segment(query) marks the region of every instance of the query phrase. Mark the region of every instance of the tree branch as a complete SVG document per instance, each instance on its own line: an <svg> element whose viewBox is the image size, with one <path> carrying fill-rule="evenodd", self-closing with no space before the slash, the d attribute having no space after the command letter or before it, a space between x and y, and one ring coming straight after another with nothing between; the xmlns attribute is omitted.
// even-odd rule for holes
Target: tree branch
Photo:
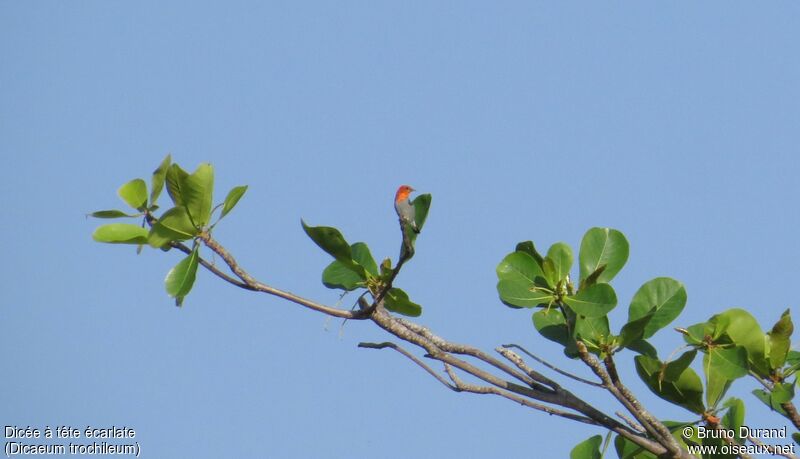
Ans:
<svg viewBox="0 0 800 459"><path fill-rule="evenodd" d="M508 399L527 407L572 420L592 425L601 425L588 417L578 415L533 402L513 393L499 389L492 386L482 386L466 383L458 377L451 365L445 363L444 366L449 376L455 385L456 390L478 394L491 394L500 396Z"/></svg>
<svg viewBox="0 0 800 459"><path fill-rule="evenodd" d="M450 383L442 376L414 355L394 343L389 342L375 343L362 342L358 344L358 348L377 349L391 348L410 359L444 385L450 389L457 392L460 390L457 387Z"/></svg>
<svg viewBox="0 0 800 459"><path fill-rule="evenodd" d="M254 291L256 290L245 283L232 277L220 270L213 264L201 257L198 257L198 260L201 265L218 277L235 286L248 290ZM174 248L186 254L191 254L192 250L184 244L173 240L170 245Z"/></svg>
<svg viewBox="0 0 800 459"><path fill-rule="evenodd" d="M514 348L518 349L525 354L530 357L554 371L567 377L582 383L593 386L598 387L603 387L603 385L599 383L588 380L565 371L551 364L535 355L531 353L521 346L514 344L505 344L501 346L504 348Z"/></svg>
<svg viewBox="0 0 800 459"><path fill-rule="evenodd" d="M504 357L514 364L516 368L472 346L448 342L425 327L405 319L398 318L388 313L383 306L383 298L403 264L411 256L407 250L402 250L400 262L395 268L387 286L375 295L371 305L362 298L359 302L360 310L349 311L326 306L259 282L240 266L233 256L205 231L197 237L201 242L220 257L239 280L228 275L209 262L201 259L200 264L220 278L240 288L270 294L322 313L336 317L361 320L369 319L379 327L398 338L419 347L427 352L426 357L443 362L452 384L414 355L394 343L361 343L359 347L380 349L391 348L407 357L451 390L483 394L493 394L515 402L527 407L576 421L603 427L625 438L638 446L659 456L668 453L674 457L687 458L692 457L679 448L675 451L672 445L654 433L661 433L654 429L647 429L658 441L650 439L598 410L563 388L557 383L529 367L520 356L505 348L495 349ZM525 384L521 385L506 380L455 356L457 355L474 358ZM487 386L465 383L455 373L455 368L486 382ZM620 395L629 411L636 416L642 415L626 398ZM192 249L180 243L173 243L173 247L185 253L190 253ZM561 410L557 407L567 408L578 413ZM619 389L609 382L618 395ZM544 405L533 400L549 404L554 406ZM645 426L649 424L640 420Z"/></svg>
<svg viewBox="0 0 800 459"><path fill-rule="evenodd" d="M781 404L781 408L785 410L788 416L788 419L794 424L795 428L800 429L800 415L797 410L793 402L789 401Z"/></svg>
<svg viewBox="0 0 800 459"><path fill-rule="evenodd" d="M615 414L622 419L635 431L642 434L646 433L645 429L637 422L632 419L624 413L620 411L616 411Z"/></svg>
<svg viewBox="0 0 800 459"><path fill-rule="evenodd" d="M438 346L441 350L455 354L471 356L491 365L509 375L536 389L545 391L552 390L535 383L537 381L548 385L553 382L543 376L539 375L542 380L537 380L528 375L515 370L504 363L476 348L466 345L451 343L432 333L428 328L402 318L397 317L395 320L416 333L424 337Z"/></svg>
<svg viewBox="0 0 800 459"><path fill-rule="evenodd" d="M652 437L656 439L675 457L691 456L683 450L666 427L646 410L622 383L617 376L615 383L610 376L603 368L595 357L590 354L582 341L577 341L577 346L581 360L600 378L604 386L636 419Z"/></svg>
<svg viewBox="0 0 800 459"><path fill-rule="evenodd" d="M388 332L405 341L418 346L426 350L430 357L463 371L487 382L499 390L568 408L576 410L600 425L622 436L637 445L657 455L668 452L667 448L659 443L639 435L625 425L606 415L569 392L562 389L541 391L516 384L506 381L480 369L444 351L452 345L441 338L429 332L426 328L405 319L393 317L379 305L371 319L374 323ZM675 457L692 458L687 454L680 454ZM414 330L424 332L429 336L424 336Z"/></svg>
<svg viewBox="0 0 800 459"><path fill-rule="evenodd" d="M397 264L393 270L391 275L383 287L374 298L372 305L368 308L363 309L368 313L372 313L378 305L382 302L389 290L393 287L393 283L400 271L402 267L414 254L414 249L409 237L406 233L404 223L401 218L399 221L402 235L402 242L401 249Z"/></svg>
<svg viewBox="0 0 800 459"><path fill-rule="evenodd" d="M237 263L233 256L206 232L202 232L198 237L207 247L222 258L231 270L245 285L247 289L261 292L276 296L316 311L324 313L331 316L356 320L363 320L369 318L369 313L362 310L349 311L320 304L288 292L269 286L258 281L254 278Z"/></svg>

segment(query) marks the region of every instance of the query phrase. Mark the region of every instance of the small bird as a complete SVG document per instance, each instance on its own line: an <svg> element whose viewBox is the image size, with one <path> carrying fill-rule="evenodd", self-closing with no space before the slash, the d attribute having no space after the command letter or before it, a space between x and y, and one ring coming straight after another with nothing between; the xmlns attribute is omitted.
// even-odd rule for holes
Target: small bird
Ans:
<svg viewBox="0 0 800 459"><path fill-rule="evenodd" d="M415 208L408 199L411 192L415 191L414 188L407 185L401 185L398 189L395 196L395 209L400 219L401 225L409 225L412 230L416 233L420 232L415 220L416 212Z"/></svg>

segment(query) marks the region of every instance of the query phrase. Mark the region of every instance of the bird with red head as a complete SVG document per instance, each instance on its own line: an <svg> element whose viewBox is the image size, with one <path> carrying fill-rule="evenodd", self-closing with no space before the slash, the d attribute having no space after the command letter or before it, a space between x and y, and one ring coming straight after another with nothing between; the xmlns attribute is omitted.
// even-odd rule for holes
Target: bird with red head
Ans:
<svg viewBox="0 0 800 459"><path fill-rule="evenodd" d="M395 196L395 209L402 225L409 225L412 230L416 233L420 232L415 220L416 214L415 208L409 199L409 195L415 190L411 186L405 185L401 185L397 190Z"/></svg>

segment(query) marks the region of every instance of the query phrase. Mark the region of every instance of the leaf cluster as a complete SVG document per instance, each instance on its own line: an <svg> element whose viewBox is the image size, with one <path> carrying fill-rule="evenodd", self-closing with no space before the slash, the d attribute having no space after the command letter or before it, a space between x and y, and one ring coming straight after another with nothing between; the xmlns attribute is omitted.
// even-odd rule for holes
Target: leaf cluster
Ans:
<svg viewBox="0 0 800 459"><path fill-rule="evenodd" d="M327 288L338 289L348 292L361 290L363 294L369 293L373 298L382 300L385 307L390 311L413 317L421 315L422 307L409 299L408 294L403 290L393 286L393 281L402 264L413 257L417 233L400 220L402 239L400 257L397 265L393 267L391 259L387 257L378 266L367 244L363 242L349 244L337 228L325 226L310 226L301 220L302 226L307 235L324 251L335 259L322 271L322 282ZM431 202L431 194L422 194L412 201L416 214L417 227L420 232L426 220Z"/></svg>
<svg viewBox="0 0 800 459"><path fill-rule="evenodd" d="M151 190L148 196L147 183L139 177L123 184L116 193L135 212L126 212L119 210L103 210L90 213L91 217L108 219L123 218L140 218L141 224L121 223L106 224L97 228L93 234L93 240L104 243L137 245L140 252L145 245L164 250L169 250L180 242L192 240L192 248L189 254L169 271L165 279L165 290L180 306L193 287L198 267L200 246L198 239L211 232L218 222L233 209L247 190L247 186L238 186L231 189L222 203L212 207L213 199L214 173L213 168L209 163L200 164L191 175L183 169L167 155L151 175ZM157 202L165 186L173 205L158 216L160 208ZM213 213L221 209L215 223L211 223Z"/></svg>
<svg viewBox="0 0 800 459"><path fill-rule="evenodd" d="M708 321L677 330L684 335L685 349L679 356L662 361L648 339L674 321L686 306L687 294L683 284L673 278L659 277L645 282L633 296L628 308L628 318L616 334L611 331L608 315L617 305L617 296L610 283L627 262L630 244L620 231L608 228L591 228L584 236L580 245L578 287L573 284L570 273L574 259L572 249L563 242L552 244L545 255L540 254L531 241L520 242L497 266L497 289L501 302L513 308L533 308L533 326L542 336L563 346L565 354L572 359L578 357L577 342L582 342L589 351L606 360L626 348L635 352L634 364L638 375L655 395L721 426L736 431L744 420L745 404L737 398L724 398L734 381L750 375L765 387L752 391L756 397L778 413L791 419L785 404L792 400L797 379L795 374L800 366L800 353L790 350L790 336L794 330L789 311L785 312L766 334L751 314L743 309L735 308L713 316ZM601 457L610 440L595 436L576 446L572 458ZM630 458L656 457L618 435L614 442L619 457ZM679 443L718 444L720 439L681 438L680 429L697 421L667 423ZM702 355L702 378L691 366L698 354Z"/></svg>

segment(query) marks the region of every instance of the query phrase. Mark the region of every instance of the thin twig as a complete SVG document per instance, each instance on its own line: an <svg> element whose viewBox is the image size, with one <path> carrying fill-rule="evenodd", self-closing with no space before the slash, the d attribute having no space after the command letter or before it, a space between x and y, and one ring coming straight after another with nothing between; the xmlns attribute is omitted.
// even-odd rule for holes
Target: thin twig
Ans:
<svg viewBox="0 0 800 459"><path fill-rule="evenodd" d="M548 386L553 390L557 390L561 388L559 384L552 380L537 372L526 363L520 356L509 349L499 346L494 350L497 352L515 365L522 371L532 378Z"/></svg>
<svg viewBox="0 0 800 459"><path fill-rule="evenodd" d="M771 391L774 386L772 383L767 380L762 379L755 371L751 369L748 372L751 376L763 386L767 391Z"/></svg>
<svg viewBox="0 0 800 459"><path fill-rule="evenodd" d="M487 363L515 378L521 381L527 385L538 390L545 391L551 391L553 390L538 384L536 380L530 376L516 370L495 358L476 348L467 345L452 343L445 340L435 334L428 328L402 318L395 318L396 321L436 344L442 350L456 354L471 356ZM538 382L546 384L549 382L539 381Z"/></svg>
<svg viewBox="0 0 800 459"><path fill-rule="evenodd" d="M435 371L420 359L403 348L392 342L375 343L362 342L357 345L359 348L378 349L390 348L400 353L410 359L451 390L458 391L457 387L448 382L445 378Z"/></svg>
<svg viewBox="0 0 800 459"><path fill-rule="evenodd" d="M283 298L287 300L306 307L332 316L357 320L364 320L370 316L362 310L350 311L323 305L288 292L269 286L258 281L243 269L236 261L232 255L207 233L203 232L197 237L210 249L222 258L234 274L238 277L252 290L258 291Z"/></svg>
<svg viewBox="0 0 800 459"><path fill-rule="evenodd" d="M635 444L657 455L663 454L668 451L663 445L640 435L623 424L603 413L567 391L560 390L556 393L549 391L542 391L512 383L474 366L442 350L439 345L447 347L447 342L440 338L436 344L426 337L419 334L413 330L424 328L405 320L401 321L389 314L380 305L370 319L378 326L402 340L421 347L427 351L430 358L434 358L461 370L500 389L517 395L576 410L597 423L618 434ZM681 454L676 457L687 458L693 457L687 454Z"/></svg>
<svg viewBox="0 0 800 459"><path fill-rule="evenodd" d="M201 265L218 277L231 284L244 289L253 291L256 290L245 283L230 276L217 268L214 264L209 262L202 257L198 257L198 260ZM189 247L182 243L175 241L171 242L172 247L186 254L189 254L193 251Z"/></svg>
<svg viewBox="0 0 800 459"><path fill-rule="evenodd" d="M199 257L199 263L208 270L228 283L247 290L258 291L279 297L314 310L336 317L358 320L366 320L369 316L369 311L349 311L320 304L288 292L271 287L256 280L240 266L229 252L225 249L207 232L202 232L196 237L216 254L220 256L231 270L241 281L237 280L218 269L215 265ZM191 249L180 242L174 241L169 245L187 254L191 253ZM148 213L145 217L146 222L151 226L157 222L156 217Z"/></svg>
<svg viewBox="0 0 800 459"><path fill-rule="evenodd" d="M646 433L645 429L639 423L632 419L624 413L620 411L616 411L615 414L626 422L631 428L640 433Z"/></svg>
<svg viewBox="0 0 800 459"><path fill-rule="evenodd" d="M393 287L393 283L400 271L402 267L414 254L413 246L407 236L404 227L404 222L400 219L400 227L403 238L400 253L397 264L383 287L374 298L371 307L364 309L370 313L382 302L389 290Z"/></svg>
<svg viewBox="0 0 800 459"><path fill-rule="evenodd" d="M597 421L587 417L578 415L533 402L513 393L499 389L493 386L483 386L467 383L460 379L455 372L450 364L445 363L444 366L449 376L454 383L457 390L467 392L479 394L491 394L500 396L511 400L528 407L554 415L592 425L600 425Z"/></svg>
<svg viewBox="0 0 800 459"><path fill-rule="evenodd" d="M451 366L445 363L445 368L449 376L460 390L473 393L482 394L492 394L500 396L516 402L528 407L546 412L552 415L556 415L587 424L603 426L625 438L642 448L658 455L664 454L667 450L661 445L636 434L624 427L611 427L589 417L580 416L544 405L539 404L530 401L513 393L491 386L481 386L465 383L458 377Z"/></svg>
<svg viewBox="0 0 800 459"><path fill-rule="evenodd" d="M563 370L553 365L528 351L524 347L514 344L503 344L502 348L516 348L531 358L554 371L564 376L585 384L597 387L603 387L602 383L593 382Z"/></svg>

